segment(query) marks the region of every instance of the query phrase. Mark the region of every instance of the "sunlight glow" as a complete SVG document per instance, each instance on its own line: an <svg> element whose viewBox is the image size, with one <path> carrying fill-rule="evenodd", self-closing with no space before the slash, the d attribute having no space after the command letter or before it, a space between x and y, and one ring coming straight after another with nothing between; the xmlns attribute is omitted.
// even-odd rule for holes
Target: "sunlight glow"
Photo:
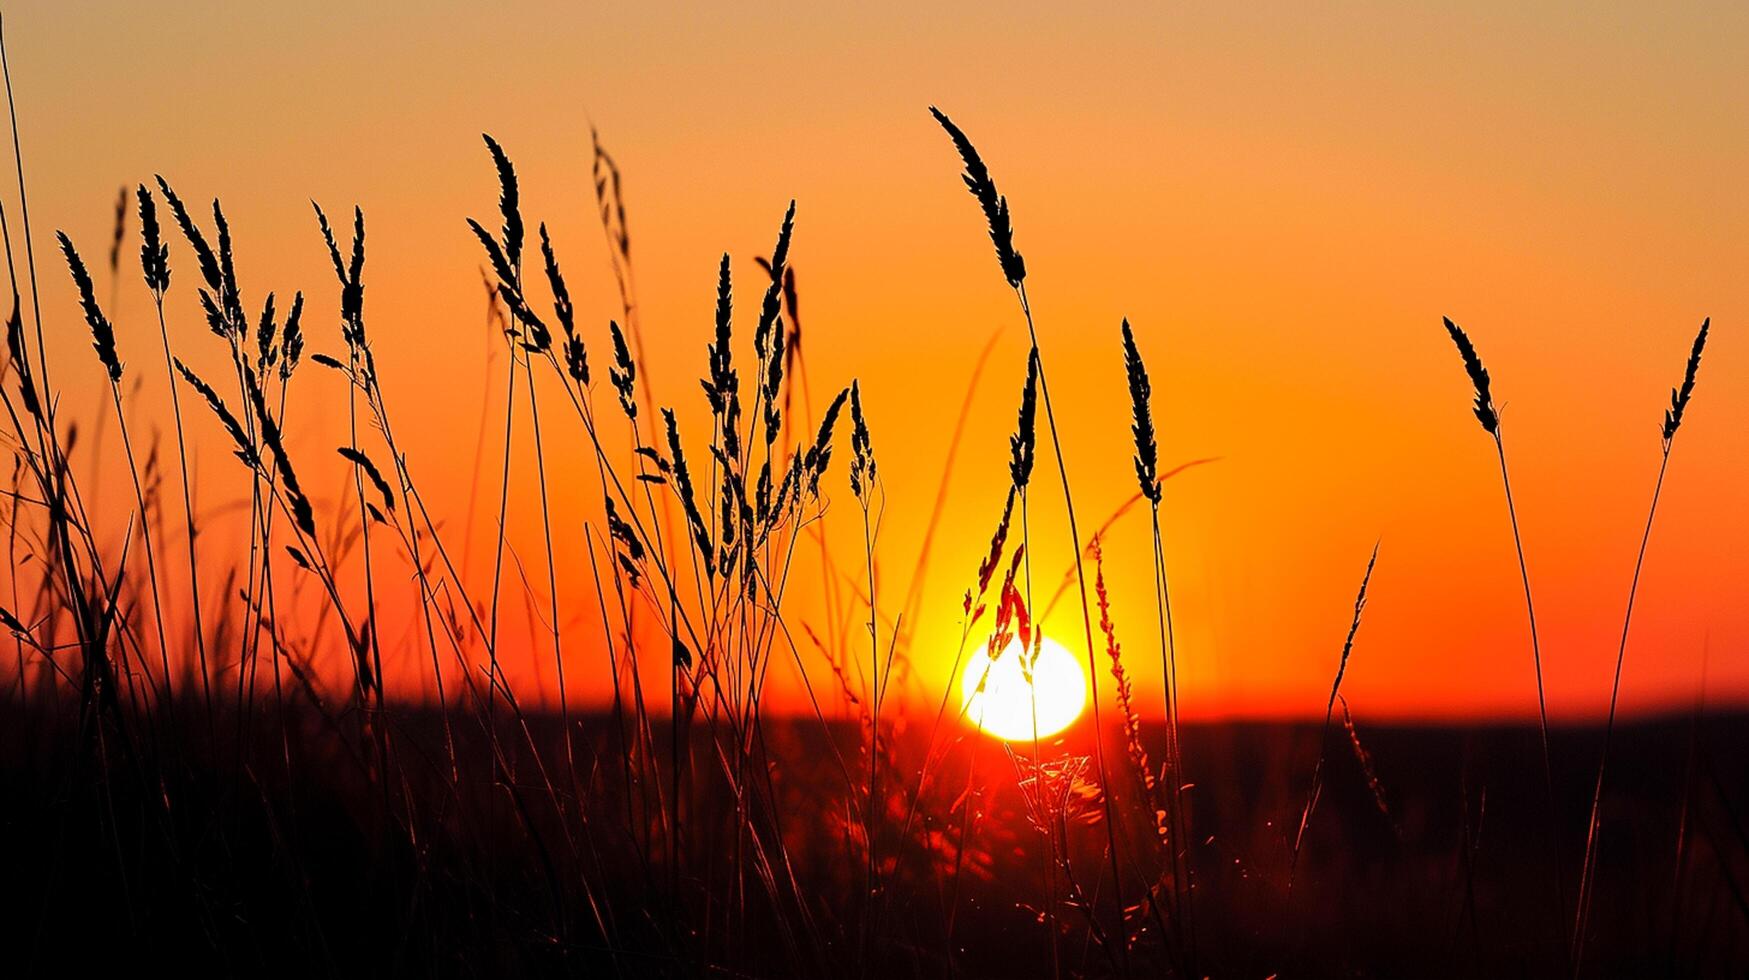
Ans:
<svg viewBox="0 0 1749 980"><path fill-rule="evenodd" d="M962 704L966 718L987 733L1009 741L1032 741L1036 716L1037 737L1042 738L1062 732L1078 718L1086 703L1086 682L1080 663L1062 645L1047 637L1041 639L1030 685L1023 669L1023 648L1018 638L1010 642L993 663L982 648L969 658L961 678Z"/></svg>

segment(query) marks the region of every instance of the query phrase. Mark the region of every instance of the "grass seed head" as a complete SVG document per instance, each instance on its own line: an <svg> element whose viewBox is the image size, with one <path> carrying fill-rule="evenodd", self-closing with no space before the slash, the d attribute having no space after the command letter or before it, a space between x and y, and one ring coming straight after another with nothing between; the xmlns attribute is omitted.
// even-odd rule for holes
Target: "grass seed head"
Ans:
<svg viewBox="0 0 1749 980"><path fill-rule="evenodd" d="M1492 435L1497 435L1499 423L1498 413L1491 399L1490 377L1483 365L1475 348L1465 332L1449 318L1443 318L1444 325L1460 353L1466 372L1471 380L1475 391L1473 412L1486 432Z"/></svg>
<svg viewBox="0 0 1749 980"><path fill-rule="evenodd" d="M1036 438L1036 414L1039 359L1037 348L1033 347L1029 352L1027 364L1027 373L1017 417L1017 428L1010 441L1011 450L1010 471L1013 488L1024 490L1028 485L1035 460Z"/></svg>
<svg viewBox="0 0 1749 980"><path fill-rule="evenodd" d="M1024 280L1026 271L1023 258L1013 245L1013 232L1007 200L1000 195L988 170L976 149L964 132L936 107L930 106L930 112L949 135L966 168L962 178L985 215L991 239L1004 275L1010 286L1018 288Z"/></svg>
<svg viewBox="0 0 1749 980"><path fill-rule="evenodd" d="M1132 432L1135 448L1134 465L1141 493L1152 503L1157 505L1162 497L1158 471L1158 450L1151 410L1151 382L1144 362L1135 341L1134 333L1126 317L1121 328L1126 373L1132 408Z"/></svg>
<svg viewBox="0 0 1749 980"><path fill-rule="evenodd" d="M140 183L136 191L140 221L142 273L149 290L160 300L170 284L170 272L168 264L168 247L163 241L154 198L145 185Z"/></svg>
<svg viewBox="0 0 1749 980"><path fill-rule="evenodd" d="M222 277L218 260L210 245L182 201L174 192L162 176L157 176L156 180L169 205L180 229L195 252L199 269L208 289L217 292L222 288Z"/></svg>
<svg viewBox="0 0 1749 980"><path fill-rule="evenodd" d="M1710 329L1710 317L1704 319L1693 342L1690 355L1686 363L1684 378L1680 386L1672 390L1671 407L1666 411L1662 432L1662 439L1667 449L1682 423L1685 411L1692 396L1701 359Z"/></svg>
<svg viewBox="0 0 1749 980"><path fill-rule="evenodd" d="M92 335L94 348L112 383L119 382L122 374L122 367L117 354L114 330L95 299L93 282L83 260L66 234L57 231L57 237L79 295L81 308Z"/></svg>

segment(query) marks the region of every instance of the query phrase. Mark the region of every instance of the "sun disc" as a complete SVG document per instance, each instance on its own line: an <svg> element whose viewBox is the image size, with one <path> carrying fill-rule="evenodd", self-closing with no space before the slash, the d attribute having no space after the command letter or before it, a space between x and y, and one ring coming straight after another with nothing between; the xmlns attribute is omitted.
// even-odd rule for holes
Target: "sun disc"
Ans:
<svg viewBox="0 0 1749 980"><path fill-rule="evenodd" d="M1023 667L1024 649L1018 639L1011 641L992 663L985 650L976 651L967 664L961 676L962 705L967 720L989 734L1009 741L1030 741L1036 737L1042 738L1054 735L1069 727L1080 715L1086 703L1086 682L1080 663L1065 648L1050 638L1041 638L1030 684Z"/></svg>

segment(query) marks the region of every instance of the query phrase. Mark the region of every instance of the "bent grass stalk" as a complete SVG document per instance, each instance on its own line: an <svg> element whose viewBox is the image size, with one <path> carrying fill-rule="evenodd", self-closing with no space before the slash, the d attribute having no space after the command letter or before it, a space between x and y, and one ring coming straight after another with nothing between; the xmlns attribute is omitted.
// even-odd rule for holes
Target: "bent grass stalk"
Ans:
<svg viewBox="0 0 1749 980"><path fill-rule="evenodd" d="M1090 549L1095 568L1095 592L1100 614L1100 626L1110 661L1116 699L1125 736L1125 746L1142 800L1149 810L1150 826L1154 837L1170 863L1175 840L1170 824L1167 803L1161 796L1160 788L1142 738L1141 717L1133 702L1132 683L1123 665L1121 648L1110 612L1110 599L1103 573L1103 549L1100 535L1096 534L1090 541ZM1172 935L1156 895L1157 886L1148 886L1144 892L1144 901L1164 943ZM1168 944L1168 953L1175 954L1173 947Z"/></svg>
<svg viewBox="0 0 1749 980"><path fill-rule="evenodd" d="M1573 974L1577 976L1582 969L1587 939L1586 931L1595 882L1600 806L1609 759L1627 643L1642 569L1667 470L1674 438L1681 425L1694 389L1698 370L1710 329L1710 317L1703 321L1695 337L1680 386L1672 389L1671 406L1666 410L1661 432L1661 455L1659 468L1633 570L1614 668L1609 708L1603 735L1603 743L1587 821L1586 843L1580 877L1570 956Z"/></svg>
<svg viewBox="0 0 1749 980"><path fill-rule="evenodd" d="M1182 792L1185 782L1179 733L1179 694L1176 649L1160 515L1163 492L1158 467L1158 451L1151 407L1152 385L1128 318L1122 320L1121 333L1127 385L1131 401L1131 429L1135 450L1133 462L1140 494L1149 501L1152 533L1152 557L1168 741L1167 758L1171 781L1167 788L1168 820L1171 830L1169 858L1173 881L1173 923L1181 945L1185 929L1190 935L1189 965L1195 962L1193 895Z"/></svg>
<svg viewBox="0 0 1749 980"><path fill-rule="evenodd" d="M1524 548L1507 466L1499 415L1491 396L1491 380L1469 336L1447 316L1442 323L1457 349L1474 390L1473 413L1481 426L1494 442L1515 546L1529 625L1538 702L1540 743L1546 803L1545 812L1546 837L1554 868L1557 923L1565 915L1566 901L1556 813L1557 799L1554 788L1549 740L1549 727L1538 628Z"/></svg>
<svg viewBox="0 0 1749 980"><path fill-rule="evenodd" d="M1107 834L1107 851L1113 883L1113 896L1121 920L1126 913L1115 814L1109 789L1110 783L1105 759L1100 715L1097 664L1085 575L1081 563L1082 551L1070 483L1043 362L1039 356L1039 386L1064 497L1067 520L1075 559L1089 674L1096 761L1103 793L1104 818ZM1009 286L1013 289L1026 322L1032 349L1039 350L1038 335L1024 281L1026 272L1024 260L1014 246L1011 219L1006 199L1000 195L988 170L969 138L942 111L931 105L930 112L951 138L965 167L962 179L983 210L1000 267ZM1120 944L1121 973L1129 973L1128 944ZM1127 935L1127 929L1120 929L1120 934Z"/></svg>
<svg viewBox="0 0 1749 980"><path fill-rule="evenodd" d="M1295 834L1291 854L1288 887L1291 892L1298 862L1307 829L1321 795L1324 766L1335 705L1340 697L1340 690L1365 608L1370 579L1375 567L1379 546L1375 544L1355 600L1352 619L1340 655L1319 737L1319 754L1314 769L1307 800ZM1345 724L1352 736L1353 730L1351 721ZM1353 743L1359 755L1359 743L1357 737ZM1345 721L1348 717L1346 704L1344 700Z"/></svg>
<svg viewBox="0 0 1749 980"><path fill-rule="evenodd" d="M93 345L106 374L133 489L145 556L162 670L162 695L167 705L171 696L168 646L147 507L122 402L120 383L124 370L117 352L113 327L95 300L93 283L84 263L70 239L58 231L57 237L80 297L80 304L93 338Z"/></svg>
<svg viewBox="0 0 1749 980"><path fill-rule="evenodd" d="M1032 587L1028 490L1036 449L1036 415L1039 368L1038 350L1035 344L1028 352L1026 378L1018 411L1016 431L1010 440L1010 467L1011 485L1019 497L1021 513L1021 542L1025 595L1016 605L1020 647L1018 654L1029 697L1032 738L1031 780L1045 805L1039 807L1040 817L1038 824L1047 845L1045 857L1045 900L1044 915L1050 946L1053 978L1062 974L1055 880L1058 844L1048 790L1041 785L1045 773L1038 729L1037 690L1033 679L1042 638L1031 629ZM1018 759L1015 770L1022 772Z"/></svg>
<svg viewBox="0 0 1749 980"><path fill-rule="evenodd" d="M170 344L164 303L171 279L168 261L168 245L163 242L152 194L143 183L137 187L142 241L141 249L142 269L146 284L153 297L164 361L165 375L170 392L184 515L185 542L189 573L189 605L193 638L201 679L201 692L210 727L213 710L209 678L210 672L202 610L199 565L196 552L197 526L189 471L186 432L180 405L180 391ZM168 196L168 187L160 176L157 180Z"/></svg>

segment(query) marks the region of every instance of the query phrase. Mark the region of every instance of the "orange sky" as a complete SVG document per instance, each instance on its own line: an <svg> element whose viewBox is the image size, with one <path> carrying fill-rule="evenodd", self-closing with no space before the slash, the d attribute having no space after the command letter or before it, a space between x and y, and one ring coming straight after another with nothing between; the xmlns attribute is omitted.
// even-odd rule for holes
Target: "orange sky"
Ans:
<svg viewBox="0 0 1749 980"><path fill-rule="evenodd" d="M619 311L587 178L590 121L622 163L656 395L696 420L718 254L734 253L743 325L751 323L757 267L792 196L809 377L816 396L860 376L890 500L880 539L883 590L904 592L973 360L993 331L1002 331L955 470L914 654L929 690L946 681L960 604L1005 489L1007 442L1024 366L1024 331L950 147L924 108L939 103L974 137L1011 202L1083 524L1094 526L1133 492L1117 322L1130 316L1154 375L1163 462L1220 457L1168 484L1165 521L1189 714L1309 714L1321 709L1368 549L1383 538L1374 593L1344 690L1362 717L1523 715L1534 710L1527 630L1492 448L1467 410L1468 387L1438 317L1448 313L1471 332L1496 380L1541 618L1551 711L1565 717L1602 707L1638 534L1656 470L1660 415L1702 315L1716 326L1648 554L1622 696L1636 710L1689 702L1710 645L1709 696L1749 695L1749 607L1740 599L1749 553L1749 345L1744 344L1749 102L1739 63L1749 13L1739 6L1650 12L1597 5L1574 20L1506 5L1467 12L1410 11L1393 4L1202 12L1124 4L1089 13L1056 3L947 14L934 6L700 5L661 12L639 5L60 3L8 3L5 24L49 313L59 318L50 349L67 406L92 418L102 382L48 236L62 227L101 265L116 187L162 172L191 200L222 196L236 232L245 294L310 292L312 349L336 350L335 289L306 202L364 206L371 226L366 310L401 438L435 508L462 521L487 378L478 249L461 219L492 216L496 190L479 131L496 134L519 166L528 217L549 221L599 365L606 363L605 320ZM1129 518L1107 542L1115 613L1149 704L1158 691L1145 519ZM347 473L332 452L344 408L341 384L310 371L294 386L290 442L319 498L336 495ZM558 587L581 635L595 621L578 528L593 511L581 452L553 441L556 522L572 549ZM117 321L145 412L167 403L130 238ZM1042 454L1032 533L1042 580L1069 560L1049 453ZM221 363L192 306L190 256L174 241L173 329L196 365ZM215 500L248 490L206 425L202 493ZM510 532L539 584L539 511L515 513ZM851 545L854 504L837 469L832 533ZM1065 603L1048 627L1075 648L1079 616ZM796 616L818 615L811 584L797 592Z"/></svg>

